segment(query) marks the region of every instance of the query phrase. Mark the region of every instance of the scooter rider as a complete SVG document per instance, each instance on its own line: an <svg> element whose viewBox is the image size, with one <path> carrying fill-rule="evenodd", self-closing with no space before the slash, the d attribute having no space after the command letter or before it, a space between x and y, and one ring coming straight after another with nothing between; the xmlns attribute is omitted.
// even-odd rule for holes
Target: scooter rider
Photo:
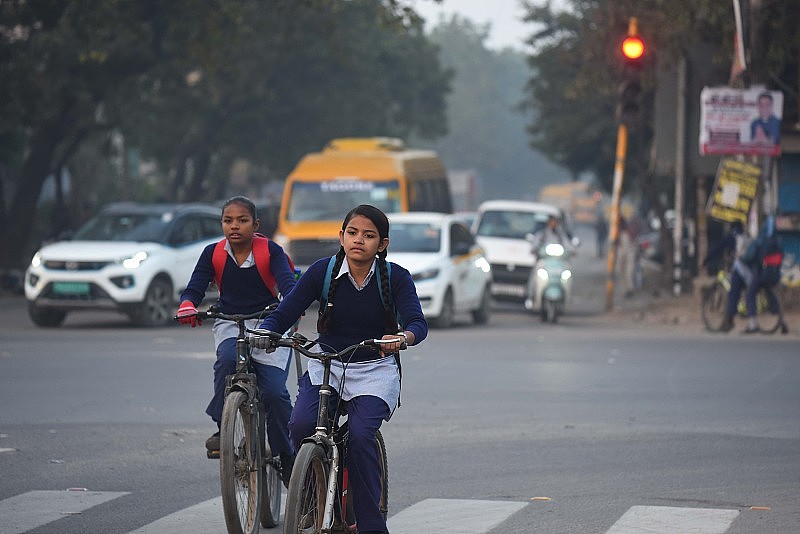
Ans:
<svg viewBox="0 0 800 534"><path fill-rule="evenodd" d="M534 257L534 261L532 270L528 280L527 292L525 304L527 309L532 309L534 304L534 300L536 279L535 274L540 248L548 244L555 243L562 245L566 253L570 253L574 251L574 245L572 237L568 234L560 224L558 218L554 215L549 215L546 225L530 236L531 250Z"/></svg>

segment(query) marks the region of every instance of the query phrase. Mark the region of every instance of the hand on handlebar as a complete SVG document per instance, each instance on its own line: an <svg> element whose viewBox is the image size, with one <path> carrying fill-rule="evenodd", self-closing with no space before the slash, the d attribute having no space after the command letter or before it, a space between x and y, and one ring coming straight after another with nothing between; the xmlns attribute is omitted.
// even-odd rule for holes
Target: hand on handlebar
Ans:
<svg viewBox="0 0 800 534"><path fill-rule="evenodd" d="M381 354L384 355L388 353L396 353L396 352L407 348L407 341L405 335L401 333L396 334L388 334L383 336L376 344L380 350Z"/></svg>
<svg viewBox="0 0 800 534"><path fill-rule="evenodd" d="M250 339L251 346L254 348L262 349L269 353L274 352L277 347L277 342L281 339L281 335L271 331L258 329L252 332Z"/></svg>
<svg viewBox="0 0 800 534"><path fill-rule="evenodd" d="M201 318L197 315L198 311L191 301L182 301L176 315L177 321L181 324L191 325L193 328L202 324Z"/></svg>

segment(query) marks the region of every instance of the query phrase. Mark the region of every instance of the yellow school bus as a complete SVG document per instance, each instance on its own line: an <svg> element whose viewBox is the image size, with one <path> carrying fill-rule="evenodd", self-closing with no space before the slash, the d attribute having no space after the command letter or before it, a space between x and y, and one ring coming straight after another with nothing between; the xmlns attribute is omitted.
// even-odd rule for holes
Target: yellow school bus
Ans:
<svg viewBox="0 0 800 534"><path fill-rule="evenodd" d="M322 257L335 254L339 247L339 232L343 218L348 211L359 204L372 204L386 213L415 211L452 212L451 198L445 168L435 151L407 148L401 140L394 138L376 137L372 138L341 138L330 141L322 151L308 154L302 158L286 179L278 223L273 239L284 247L297 266L305 267Z"/></svg>

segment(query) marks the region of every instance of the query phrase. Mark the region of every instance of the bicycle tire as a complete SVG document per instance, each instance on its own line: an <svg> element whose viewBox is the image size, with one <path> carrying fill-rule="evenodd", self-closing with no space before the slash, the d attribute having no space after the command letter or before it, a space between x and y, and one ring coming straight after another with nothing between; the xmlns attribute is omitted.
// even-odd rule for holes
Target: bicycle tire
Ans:
<svg viewBox="0 0 800 534"><path fill-rule="evenodd" d="M259 414L259 430L264 472L262 476L261 504L260 525L265 528L272 528L278 525L280 518L282 491L282 483L279 460L273 457L266 435L266 416L263 405L260 405Z"/></svg>
<svg viewBox="0 0 800 534"><path fill-rule="evenodd" d="M307 442L302 445L296 457L288 489L284 522L284 534L317 534L321 533L327 489L328 474L327 469L329 462L324 446L315 443Z"/></svg>
<svg viewBox="0 0 800 534"><path fill-rule="evenodd" d="M781 302L777 294L769 286L760 288L756 297L757 319L760 331L769 334L776 332L783 324L783 318ZM771 299L774 303L776 310L770 310L769 303Z"/></svg>
<svg viewBox="0 0 800 534"><path fill-rule="evenodd" d="M261 512L261 490L263 486L263 473L258 426L258 413L248 406L247 394L241 391L231 391L226 397L224 402L220 432L220 475L223 511L227 528L229 534L254 534L258 532Z"/></svg>
<svg viewBox="0 0 800 534"><path fill-rule="evenodd" d="M708 331L715 332L721 331L724 326L728 303L728 291L719 283L715 283L710 286L703 289L701 304L701 314L704 326Z"/></svg>

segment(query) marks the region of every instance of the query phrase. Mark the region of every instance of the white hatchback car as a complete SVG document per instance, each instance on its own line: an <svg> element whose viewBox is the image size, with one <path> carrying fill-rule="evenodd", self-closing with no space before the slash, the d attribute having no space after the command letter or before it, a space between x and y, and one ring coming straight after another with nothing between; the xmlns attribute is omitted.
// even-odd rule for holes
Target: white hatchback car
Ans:
<svg viewBox="0 0 800 534"><path fill-rule="evenodd" d="M482 324L489 320L491 301L490 296L491 270L481 248L475 241L469 229L456 216L439 213L413 212L390 214L390 245L387 259L404 267L411 272L425 317L434 327L445 328L450 327L457 313L470 313L475 323Z"/></svg>
<svg viewBox="0 0 800 534"><path fill-rule="evenodd" d="M222 238L221 210L207 205L183 205L119 203L109 205L80 228L71 240L46 245L35 254L25 276L24 288L31 320L38 326L56 327L62 324L68 312L79 310L114 310L127 314L134 323L144 326L161 326L171 323L179 296L185 287L204 247Z"/></svg>

